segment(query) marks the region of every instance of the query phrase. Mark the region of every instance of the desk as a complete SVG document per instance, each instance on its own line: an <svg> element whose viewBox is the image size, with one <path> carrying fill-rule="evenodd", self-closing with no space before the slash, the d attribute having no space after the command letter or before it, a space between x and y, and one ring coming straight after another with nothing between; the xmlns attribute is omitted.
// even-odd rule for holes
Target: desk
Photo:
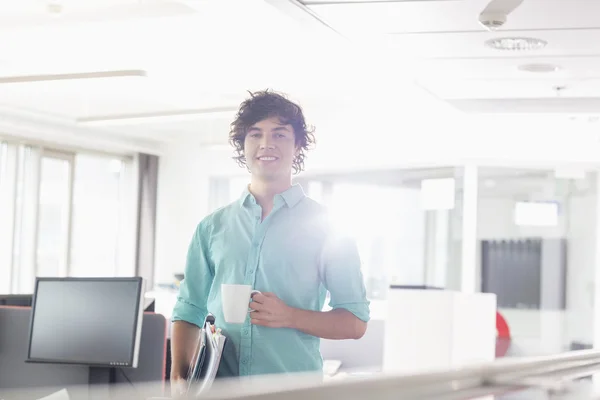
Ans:
<svg viewBox="0 0 600 400"><path fill-rule="evenodd" d="M385 329L383 371L395 373L415 373L437 369L450 368L467 364L493 361L495 357L496 331L496 296L490 293L465 293L443 290L391 288L388 293L388 312Z"/></svg>
<svg viewBox="0 0 600 400"><path fill-rule="evenodd" d="M90 368L86 366L26 363L29 337L29 328L31 313L31 307L0 307L0 389L15 388L40 388L39 398L62 388L70 386L85 386L91 384L105 383L97 381L95 373L90 374ZM163 384L166 373L167 342L166 338L167 328L167 321L162 315L153 313L144 313L141 338L138 368L121 369L123 373L116 374L116 382L133 385L137 383L158 382Z"/></svg>

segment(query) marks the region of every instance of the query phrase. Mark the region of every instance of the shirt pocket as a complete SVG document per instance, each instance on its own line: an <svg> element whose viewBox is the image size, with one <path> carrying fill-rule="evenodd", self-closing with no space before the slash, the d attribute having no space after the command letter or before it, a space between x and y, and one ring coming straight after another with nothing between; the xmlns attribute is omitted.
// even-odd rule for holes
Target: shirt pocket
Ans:
<svg viewBox="0 0 600 400"><path fill-rule="evenodd" d="M243 236L231 229L223 229L214 233L211 239L209 251L211 260L214 266L215 272L215 281L223 283L236 283L241 284L244 276L245 266L248 260L248 243L244 240Z"/></svg>

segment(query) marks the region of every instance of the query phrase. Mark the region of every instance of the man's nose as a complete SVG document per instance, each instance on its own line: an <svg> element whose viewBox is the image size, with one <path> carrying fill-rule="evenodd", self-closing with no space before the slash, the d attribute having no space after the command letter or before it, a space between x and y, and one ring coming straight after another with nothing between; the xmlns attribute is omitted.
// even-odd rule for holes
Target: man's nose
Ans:
<svg viewBox="0 0 600 400"><path fill-rule="evenodd" d="M272 149L273 147L272 141L270 137L268 135L264 135L260 143L261 149Z"/></svg>

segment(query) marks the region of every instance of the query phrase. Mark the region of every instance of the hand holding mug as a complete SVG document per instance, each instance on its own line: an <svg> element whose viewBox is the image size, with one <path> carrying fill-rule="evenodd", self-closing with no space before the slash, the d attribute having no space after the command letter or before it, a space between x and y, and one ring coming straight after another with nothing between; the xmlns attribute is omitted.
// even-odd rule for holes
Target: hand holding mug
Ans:
<svg viewBox="0 0 600 400"><path fill-rule="evenodd" d="M288 306L273 293L266 292L264 293L259 293L253 296L250 306L253 312L251 315L251 322L252 324L275 328L292 328L294 319L294 308Z"/></svg>

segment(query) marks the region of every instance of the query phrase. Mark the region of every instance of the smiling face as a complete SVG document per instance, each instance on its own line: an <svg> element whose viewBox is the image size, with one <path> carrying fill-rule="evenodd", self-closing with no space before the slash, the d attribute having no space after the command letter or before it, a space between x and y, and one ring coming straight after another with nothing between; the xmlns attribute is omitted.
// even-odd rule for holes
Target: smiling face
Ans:
<svg viewBox="0 0 600 400"><path fill-rule="evenodd" d="M295 138L294 131L291 125L282 123L279 118L273 117L258 122L250 127L247 131L244 142L244 152L247 165L253 177L261 180L265 182L270 182L291 179L293 161L298 151Z"/></svg>

